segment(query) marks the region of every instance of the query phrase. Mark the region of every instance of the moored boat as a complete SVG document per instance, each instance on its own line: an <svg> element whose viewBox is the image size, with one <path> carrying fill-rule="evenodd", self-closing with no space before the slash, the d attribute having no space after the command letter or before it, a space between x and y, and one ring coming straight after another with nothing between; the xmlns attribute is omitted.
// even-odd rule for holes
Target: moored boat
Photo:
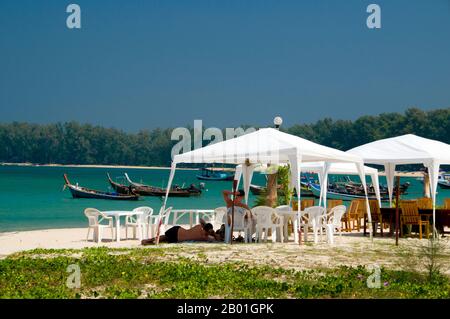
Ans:
<svg viewBox="0 0 450 319"><path fill-rule="evenodd" d="M356 199L365 199L365 197L364 193L358 192L351 192L349 191L345 188L336 188L332 189L328 188L327 195L327 199L341 199L345 201L350 201ZM315 197L319 198L320 196L320 185L311 183L310 185L310 189ZM376 195L369 194L367 199L376 199ZM389 199L388 197L381 195L381 200L384 201L388 201Z"/></svg>
<svg viewBox="0 0 450 319"><path fill-rule="evenodd" d="M127 173L124 173L125 177L127 181L128 181L134 192L140 195L145 196L166 196L166 189L143 184L141 183L137 183L131 180ZM201 189L196 187L192 184L187 188L183 188L175 185L175 186L171 188L168 194L169 197L186 197L199 195L202 193Z"/></svg>
<svg viewBox="0 0 450 319"><path fill-rule="evenodd" d="M438 178L438 185L442 188L446 189L450 189L450 174L440 174Z"/></svg>
<svg viewBox="0 0 450 319"><path fill-rule="evenodd" d="M332 188L337 188L344 187L350 192L363 192L363 187L361 183L351 180L349 176L341 176L342 179L339 181L334 181L331 185ZM400 194L406 194L408 189L410 185L410 182L406 182L401 184L400 185ZM380 192L381 196L388 196L388 190L387 186L380 185ZM368 192L373 195L376 193L374 189L373 184L367 184ZM393 191L395 196L397 189L397 185L394 185Z"/></svg>
<svg viewBox="0 0 450 319"><path fill-rule="evenodd" d="M131 180L127 173L125 173L125 178L136 193L143 196L160 196L159 193L161 193L161 188L154 187L152 186L139 183L137 183Z"/></svg>
<svg viewBox="0 0 450 319"><path fill-rule="evenodd" d="M113 181L110 176L108 172L107 174L108 180L111 186L114 190L116 192L120 194L125 194L125 195L133 193L135 193L131 185L124 185Z"/></svg>
<svg viewBox="0 0 450 319"><path fill-rule="evenodd" d="M215 171L207 168L202 168L201 171L201 175L197 175L197 178L201 180L220 181L232 181L234 177L233 174L229 174L224 172L219 171Z"/></svg>
<svg viewBox="0 0 450 319"><path fill-rule="evenodd" d="M259 195L265 191L266 189L266 187L258 185L252 184L250 184L250 190L253 195ZM314 195L311 190L310 190L308 185L302 182L301 185L301 196L304 197L310 197L314 196ZM295 191L293 192L295 192L294 196L297 196ZM278 188L280 189L280 184Z"/></svg>
<svg viewBox="0 0 450 319"><path fill-rule="evenodd" d="M124 194L105 192L91 189L71 184L66 174L64 174L65 186L69 188L73 198L82 198L97 199L120 200L139 200L139 195L134 193L130 194Z"/></svg>
<svg viewBox="0 0 450 319"><path fill-rule="evenodd" d="M266 189L266 187L258 185L252 184L250 184L250 190L253 195L259 195L265 191Z"/></svg>

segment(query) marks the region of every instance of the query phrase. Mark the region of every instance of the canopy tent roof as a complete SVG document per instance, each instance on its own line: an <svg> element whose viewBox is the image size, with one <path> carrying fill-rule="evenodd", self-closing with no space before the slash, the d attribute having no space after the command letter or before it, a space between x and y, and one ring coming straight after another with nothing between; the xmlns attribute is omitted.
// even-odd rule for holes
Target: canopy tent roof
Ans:
<svg viewBox="0 0 450 319"><path fill-rule="evenodd" d="M433 161L437 161L442 164L450 164L450 145L442 142L420 137L412 134L409 134L396 137L384 139L365 144L347 151L350 154L358 155L363 158L365 163L382 164L390 163L397 164L411 164L424 163L425 165Z"/></svg>
<svg viewBox="0 0 450 319"><path fill-rule="evenodd" d="M365 163L380 164L385 166L386 176L391 206L395 172L395 166L403 164L416 164L421 163L425 165L428 169L430 180L431 191L433 202L433 225L435 225L435 210L436 194L439 171L439 166L443 164L450 164L450 145L445 143L410 134L400 136L376 141L351 149L346 152L363 157Z"/></svg>
<svg viewBox="0 0 450 319"><path fill-rule="evenodd" d="M252 163L284 163L289 162L289 157L301 154L301 162L324 161L341 162L362 163L361 157L315 143L299 137L276 130L272 128L263 128L251 133L221 142L213 144L185 153L174 156L173 163L216 163L239 164L245 163L247 159Z"/></svg>

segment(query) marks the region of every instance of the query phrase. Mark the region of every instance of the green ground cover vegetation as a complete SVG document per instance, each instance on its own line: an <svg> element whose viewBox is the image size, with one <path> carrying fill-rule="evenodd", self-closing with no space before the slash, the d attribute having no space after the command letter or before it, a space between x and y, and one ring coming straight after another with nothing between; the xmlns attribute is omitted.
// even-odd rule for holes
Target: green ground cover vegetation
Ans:
<svg viewBox="0 0 450 319"><path fill-rule="evenodd" d="M450 280L446 275L436 274L430 277L427 273L420 273L409 269L393 270L381 268L380 288L368 288L366 282L372 271L363 266L342 266L334 268L298 271L265 265L255 266L239 262L209 263L205 256L185 257L164 261L164 254L172 248L127 249L88 248L80 250L34 250L8 256L0 261L0 298L450 298ZM79 265L81 272L81 288L68 288L66 284L69 274L66 269L72 264Z"/></svg>

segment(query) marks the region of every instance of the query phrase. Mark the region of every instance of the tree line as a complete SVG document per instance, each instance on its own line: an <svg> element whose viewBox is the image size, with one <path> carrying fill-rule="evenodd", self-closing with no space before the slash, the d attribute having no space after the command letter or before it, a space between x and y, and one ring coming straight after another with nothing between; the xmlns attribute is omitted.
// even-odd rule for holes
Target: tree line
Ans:
<svg viewBox="0 0 450 319"><path fill-rule="evenodd" d="M148 165L161 166L169 166L171 161L171 150L176 141L171 140L172 129L163 129L143 130L136 133L128 133L118 129L71 122L41 125L36 124L13 122L0 125L0 162L45 164L49 163L68 164ZM311 124L299 124L282 130L318 143L345 151L351 148L376 140L410 133L444 142L450 144L450 108L439 109L430 111L424 111L417 108L411 108L402 113L385 113L375 116L363 116L354 121L348 120L334 120L329 117Z"/></svg>

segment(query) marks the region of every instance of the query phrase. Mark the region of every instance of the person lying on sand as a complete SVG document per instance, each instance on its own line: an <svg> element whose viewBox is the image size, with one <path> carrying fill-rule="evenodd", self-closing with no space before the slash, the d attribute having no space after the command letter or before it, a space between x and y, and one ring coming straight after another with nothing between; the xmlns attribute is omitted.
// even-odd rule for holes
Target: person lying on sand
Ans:
<svg viewBox="0 0 450 319"><path fill-rule="evenodd" d="M200 224L196 225L189 229L185 229L180 226L174 226L166 231L164 235L160 236L159 241L161 243L176 243L186 241L220 241L220 236L214 232L213 226L209 223L205 223L204 219L200 219ZM152 239L142 240L141 245L150 245L156 243L156 238L150 238Z"/></svg>

